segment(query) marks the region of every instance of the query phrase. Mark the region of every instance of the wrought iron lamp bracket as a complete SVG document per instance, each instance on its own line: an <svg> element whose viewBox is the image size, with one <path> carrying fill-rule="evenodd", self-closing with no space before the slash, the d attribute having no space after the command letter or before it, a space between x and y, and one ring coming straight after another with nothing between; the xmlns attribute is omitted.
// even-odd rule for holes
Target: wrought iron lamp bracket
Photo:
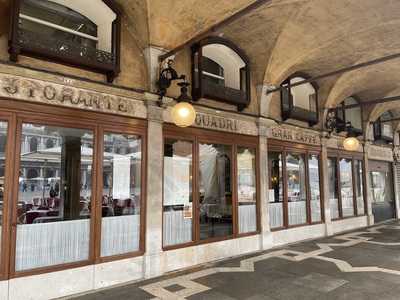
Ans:
<svg viewBox="0 0 400 300"><path fill-rule="evenodd" d="M163 99L166 95L167 91L171 86L173 81L182 80L178 84L181 88L181 94L177 100L178 102L183 101L190 101L190 97L187 95L189 83L186 80L186 75L178 75L177 71L172 67L173 61L172 59L169 59L165 67L160 70L159 77L157 83L159 99L158 103L159 107L163 105Z"/></svg>

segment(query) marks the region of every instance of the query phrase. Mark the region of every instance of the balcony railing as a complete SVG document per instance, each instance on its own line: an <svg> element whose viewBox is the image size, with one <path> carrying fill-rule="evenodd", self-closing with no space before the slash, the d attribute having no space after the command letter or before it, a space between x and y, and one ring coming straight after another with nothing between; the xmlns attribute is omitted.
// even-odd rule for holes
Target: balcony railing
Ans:
<svg viewBox="0 0 400 300"><path fill-rule="evenodd" d="M116 70L116 59L114 54L91 47L86 47L72 43L69 41L58 39L52 39L47 36L25 30L19 29L18 34L17 43L23 52L24 51L51 58L56 58L71 64L79 65L100 71L110 72Z"/></svg>
<svg viewBox="0 0 400 300"><path fill-rule="evenodd" d="M240 105L247 105L249 101L247 98L247 93L244 91L236 89L223 86L215 83L210 80L207 76L203 76L202 85L203 92L204 96L208 97L213 98L227 102L231 104Z"/></svg>

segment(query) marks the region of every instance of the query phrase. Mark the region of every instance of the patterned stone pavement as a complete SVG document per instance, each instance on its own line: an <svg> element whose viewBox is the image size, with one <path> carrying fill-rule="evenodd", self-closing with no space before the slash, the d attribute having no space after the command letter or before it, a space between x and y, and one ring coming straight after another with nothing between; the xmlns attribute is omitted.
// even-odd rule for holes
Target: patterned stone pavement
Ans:
<svg viewBox="0 0 400 300"><path fill-rule="evenodd" d="M224 261L186 272L101 291L76 298L81 300L136 299L216 299L220 300L237 299L263 299L270 300L303 299L307 300L318 299L349 299L353 300L362 299L400 299L400 222L397 221L332 237L314 240Z"/></svg>

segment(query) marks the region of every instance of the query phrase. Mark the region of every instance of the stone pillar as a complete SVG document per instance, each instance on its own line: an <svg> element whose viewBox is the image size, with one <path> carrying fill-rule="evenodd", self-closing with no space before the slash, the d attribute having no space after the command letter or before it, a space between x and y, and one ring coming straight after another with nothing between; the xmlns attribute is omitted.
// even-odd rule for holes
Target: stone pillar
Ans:
<svg viewBox="0 0 400 300"><path fill-rule="evenodd" d="M146 97L153 98L148 100L148 105L147 158L147 178L146 233L146 252L144 256L144 270L145 278L150 278L158 276L163 273L162 258L162 215L163 211L162 202L163 196L162 191L163 179L163 175L161 171L163 166L163 109L157 106L156 103L158 96L147 93Z"/></svg>
<svg viewBox="0 0 400 300"><path fill-rule="evenodd" d="M322 145L321 154L321 161L322 179L321 177L322 182L323 196L322 200L324 204L325 227L325 234L328 236L333 235L333 228L331 211L330 207L329 190L329 184L328 161L328 149L327 145L328 139L326 138L321 138L321 147Z"/></svg>
<svg viewBox="0 0 400 300"><path fill-rule="evenodd" d="M398 162L394 162L396 163L393 163L393 182L394 186L395 202L395 216L398 220L400 217L400 194L399 196L400 191L399 186L399 182L398 178L400 178L398 175L398 174L400 171L400 166Z"/></svg>
<svg viewBox="0 0 400 300"><path fill-rule="evenodd" d="M268 207L269 199L269 185L268 162L268 149L267 126L259 123L259 167L260 175L259 182L260 186L259 191L260 210L261 236L261 249L270 249L273 245L272 234L271 234L269 218L269 205Z"/></svg>
<svg viewBox="0 0 400 300"><path fill-rule="evenodd" d="M369 170L369 162L368 153L369 147L371 144L370 142L366 142L364 148L364 167L363 171L365 175L365 192L364 194L366 198L365 200L367 207L368 226L372 226L374 223L374 218L372 210L372 197L370 193L370 184L369 175L370 177Z"/></svg>
<svg viewBox="0 0 400 300"><path fill-rule="evenodd" d="M158 47L152 46L150 46L144 50L144 53L148 68L148 74L149 78L148 79L150 83L150 90L154 92L158 91L157 90L156 81L157 83L159 72L159 68L160 64L159 57L167 52L166 50Z"/></svg>
<svg viewBox="0 0 400 300"><path fill-rule="evenodd" d="M40 140L38 147L38 150L42 150L46 149L46 147L45 138L43 137L41 137Z"/></svg>

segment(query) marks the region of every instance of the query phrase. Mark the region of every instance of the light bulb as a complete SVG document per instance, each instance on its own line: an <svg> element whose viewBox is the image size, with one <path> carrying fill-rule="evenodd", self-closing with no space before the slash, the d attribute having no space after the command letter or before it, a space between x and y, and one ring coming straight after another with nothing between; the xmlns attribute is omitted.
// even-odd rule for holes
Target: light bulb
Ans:
<svg viewBox="0 0 400 300"><path fill-rule="evenodd" d="M172 119L175 124L176 125L180 127L187 127L192 125L195 121L196 116L196 112L194 108L190 103L186 102L181 102L179 103L178 103L173 107L171 111L171 115Z"/></svg>
<svg viewBox="0 0 400 300"><path fill-rule="evenodd" d="M343 146L345 150L350 151L356 151L359 147L360 143L358 139L355 137L347 137L343 142Z"/></svg>

